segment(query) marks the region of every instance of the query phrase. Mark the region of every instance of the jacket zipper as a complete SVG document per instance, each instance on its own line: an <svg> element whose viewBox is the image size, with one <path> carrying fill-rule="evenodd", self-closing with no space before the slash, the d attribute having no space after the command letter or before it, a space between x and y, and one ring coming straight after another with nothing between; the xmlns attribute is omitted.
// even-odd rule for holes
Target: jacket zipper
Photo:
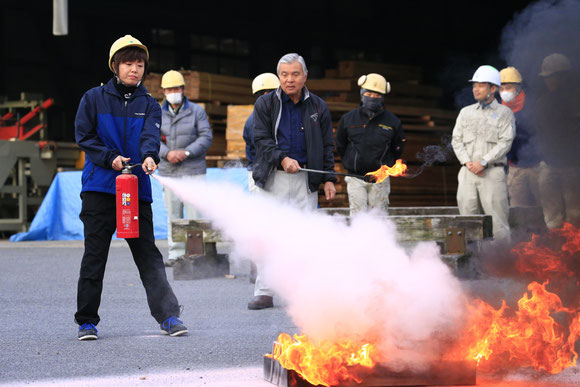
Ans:
<svg viewBox="0 0 580 387"><path fill-rule="evenodd" d="M382 166L383 159L385 156L390 144L389 142L389 145L386 146L384 151L380 159L380 160Z"/></svg>
<svg viewBox="0 0 580 387"><path fill-rule="evenodd" d="M126 147L127 129L127 108L128 102L126 99L124 103L125 105L125 111L124 124L123 143L123 152L126 153Z"/></svg>

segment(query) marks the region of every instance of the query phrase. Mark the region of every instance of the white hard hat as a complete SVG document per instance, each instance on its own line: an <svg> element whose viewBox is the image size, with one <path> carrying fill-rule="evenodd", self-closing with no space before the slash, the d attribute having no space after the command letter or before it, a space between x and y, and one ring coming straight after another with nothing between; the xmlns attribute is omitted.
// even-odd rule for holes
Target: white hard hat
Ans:
<svg viewBox="0 0 580 387"><path fill-rule="evenodd" d="M271 73L263 73L254 78L252 85L252 93L255 94L260 91L265 90L271 90L276 89L280 86L280 82L278 78L275 74Z"/></svg>
<svg viewBox="0 0 580 387"><path fill-rule="evenodd" d="M485 82L493 84L497 86L501 86L501 77L499 71L495 67L488 65L481 65L475 72L472 78L468 82Z"/></svg>
<svg viewBox="0 0 580 387"><path fill-rule="evenodd" d="M553 53L543 59L541 69L540 76L546 77L558 72L571 70L572 66L570 60L562 54L557 53Z"/></svg>

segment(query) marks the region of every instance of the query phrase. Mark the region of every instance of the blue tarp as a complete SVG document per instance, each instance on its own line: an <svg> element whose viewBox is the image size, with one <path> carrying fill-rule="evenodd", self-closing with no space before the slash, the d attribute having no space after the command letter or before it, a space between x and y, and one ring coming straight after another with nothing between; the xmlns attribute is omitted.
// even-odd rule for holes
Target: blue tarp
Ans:
<svg viewBox="0 0 580 387"><path fill-rule="evenodd" d="M79 217L81 206L80 192L81 188L81 171L69 171L57 173L40 207L31 224L29 231L12 235L10 241L15 242L19 241L48 240L83 240L83 225ZM152 208L153 212L154 232L156 239L167 239L167 213L163 202L162 187L156 179L151 179L153 199ZM248 171L244 168L208 168L206 178L209 182L226 181L240 185L247 190L248 182Z"/></svg>

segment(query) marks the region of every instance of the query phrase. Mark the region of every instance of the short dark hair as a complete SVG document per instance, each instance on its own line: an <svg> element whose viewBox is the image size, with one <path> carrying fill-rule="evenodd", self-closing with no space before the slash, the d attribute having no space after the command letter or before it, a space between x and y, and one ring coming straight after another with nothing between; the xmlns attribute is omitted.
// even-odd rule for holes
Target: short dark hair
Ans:
<svg viewBox="0 0 580 387"><path fill-rule="evenodd" d="M133 46L129 46L131 47L124 48L120 50L115 53L112 60L115 71L118 75L119 67L119 63L126 62L139 61L143 61L145 64L143 79L144 80L147 73L148 65L148 60L147 53L143 49Z"/></svg>

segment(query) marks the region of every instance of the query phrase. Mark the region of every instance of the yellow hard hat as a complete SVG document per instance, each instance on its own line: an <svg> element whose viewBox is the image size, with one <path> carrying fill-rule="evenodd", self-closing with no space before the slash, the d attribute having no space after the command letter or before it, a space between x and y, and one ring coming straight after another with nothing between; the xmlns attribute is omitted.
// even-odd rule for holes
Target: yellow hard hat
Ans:
<svg viewBox="0 0 580 387"><path fill-rule="evenodd" d="M510 66L501 70L500 73L501 82L502 84L509 83L522 83L522 77L519 71L514 67Z"/></svg>
<svg viewBox="0 0 580 387"><path fill-rule="evenodd" d="M113 57L115 53L122 49L127 47L134 46L143 49L146 53L148 59L149 59L149 55L147 47L141 43L138 39L135 38L130 35L125 35L115 41L112 45L110 49L109 58L109 68L114 71L112 64Z"/></svg>
<svg viewBox="0 0 580 387"><path fill-rule="evenodd" d="M382 75L374 73L369 73L371 74L361 76L358 80L358 85L362 88L371 91L377 92L383 94L388 94L391 90L390 83L386 81L386 80Z"/></svg>
<svg viewBox="0 0 580 387"><path fill-rule="evenodd" d="M182 86L185 86L185 81L183 76L180 72L173 70L166 72L162 77L161 83L161 87L165 89L166 88L170 88Z"/></svg>
<svg viewBox="0 0 580 387"><path fill-rule="evenodd" d="M280 86L280 82L278 78L275 74L271 73L263 73L254 78L252 85L252 93L255 94L260 91L265 90L271 90L276 89Z"/></svg>

